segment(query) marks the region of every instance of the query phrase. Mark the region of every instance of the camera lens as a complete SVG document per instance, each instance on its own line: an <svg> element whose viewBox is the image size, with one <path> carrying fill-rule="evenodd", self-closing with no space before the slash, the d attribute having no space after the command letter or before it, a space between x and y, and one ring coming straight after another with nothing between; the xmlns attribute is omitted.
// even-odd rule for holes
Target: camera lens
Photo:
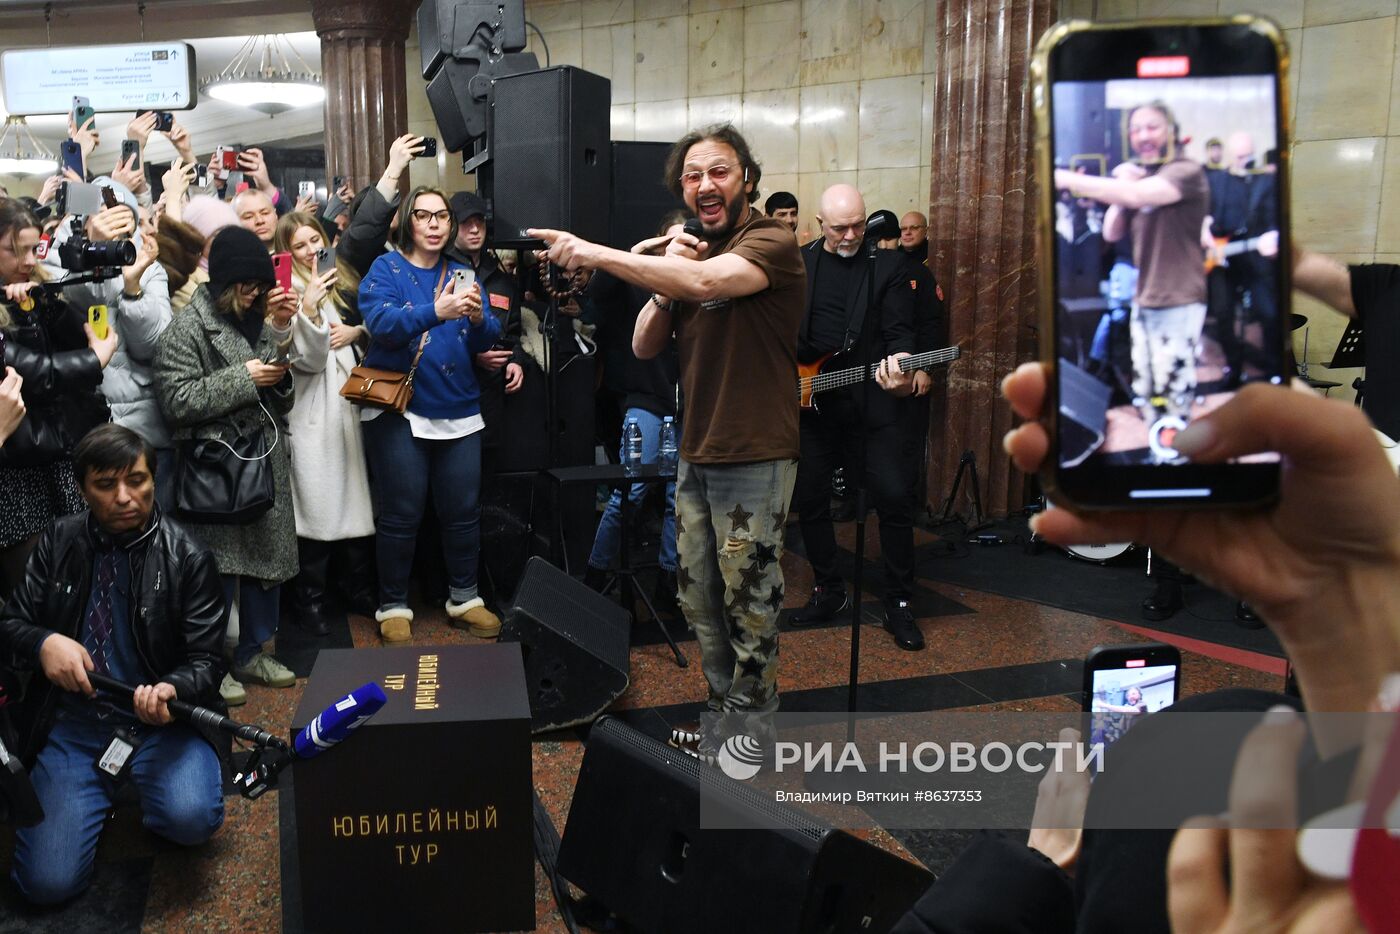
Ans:
<svg viewBox="0 0 1400 934"><path fill-rule="evenodd" d="M88 243L84 258L86 268L109 267L130 265L136 258L136 249L131 239L117 240Z"/></svg>

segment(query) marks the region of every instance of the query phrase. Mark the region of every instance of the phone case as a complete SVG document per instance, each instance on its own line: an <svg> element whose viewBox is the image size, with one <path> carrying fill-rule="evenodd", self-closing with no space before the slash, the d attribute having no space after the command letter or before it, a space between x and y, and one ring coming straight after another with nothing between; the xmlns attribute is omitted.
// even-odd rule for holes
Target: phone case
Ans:
<svg viewBox="0 0 1400 934"><path fill-rule="evenodd" d="M1119 31L1163 27L1197 27L1246 26L1273 43L1278 65L1277 88L1279 112L1290 113L1288 71L1289 57L1282 33L1271 20L1248 13L1226 17L1161 19L1148 22L1097 23L1084 20L1059 21L1043 34L1036 46L1030 68L1030 87L1035 131L1033 169L1042 187L1036 226L1037 308L1040 361L1047 366L1048 389L1043 416L1052 444L1038 478L1046 495L1056 502L1083 511L1181 508L1181 502L1126 501L1111 503L1091 503L1075 500L1059 481L1060 396L1058 386L1054 240L1056 217L1054 203L1057 193L1053 183L1054 160L1051 115L1050 55L1066 40L1081 33ZM1233 500L1226 502L1203 500L1191 503L1189 508L1238 508L1261 505L1277 497L1276 488L1251 501ZM1289 172L1281 170L1279 186L1279 230L1291 230ZM1280 164L1286 167L1290 147L1287 120L1276 127ZM1286 246L1281 243L1279 256L1283 271L1283 294L1288 294L1289 280Z"/></svg>
<svg viewBox="0 0 1400 934"><path fill-rule="evenodd" d="M292 290L292 259L290 254L285 253L273 254L272 260L278 285L285 290Z"/></svg>

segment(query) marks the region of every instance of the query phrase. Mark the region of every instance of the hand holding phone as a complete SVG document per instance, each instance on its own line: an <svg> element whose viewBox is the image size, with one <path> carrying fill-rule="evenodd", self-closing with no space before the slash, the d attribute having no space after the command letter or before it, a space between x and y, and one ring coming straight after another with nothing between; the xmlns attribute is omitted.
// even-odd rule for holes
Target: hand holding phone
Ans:
<svg viewBox="0 0 1400 934"><path fill-rule="evenodd" d="M1105 751L1131 728L1139 716L1155 712L1175 703L1179 695L1180 653L1175 647L1160 642L1114 646L1095 646L1084 661L1083 710L1090 714L1089 744L1103 744Z"/></svg>
<svg viewBox="0 0 1400 934"><path fill-rule="evenodd" d="M81 130L87 122L94 119L95 112L88 97L74 95L70 114L74 127Z"/></svg>
<svg viewBox="0 0 1400 934"><path fill-rule="evenodd" d="M292 288L292 255L286 252L272 254L272 262L277 283L284 291L291 292Z"/></svg>
<svg viewBox="0 0 1400 934"><path fill-rule="evenodd" d="M1245 155L1288 147L1282 108L1286 51L1277 28L1264 19L1103 28L1077 21L1055 26L1040 40L1033 66L1038 171L1047 180L1040 203L1042 360L1054 366L1050 406L1052 450L1044 482L1052 497L1081 509L1145 509L1197 504L1255 506L1278 495L1279 459L1267 453L1241 462L1196 464L1174 441L1190 424L1226 402L1244 382L1283 382L1288 304L1285 166L1272 173L1206 171L1205 139L1226 138ZM1227 249L1240 258L1227 270L1211 269L1202 243L1205 227L1232 232ZM1236 328L1236 301L1216 298L1243 295L1259 330ZM1116 256L1112 272L1103 277L1097 257Z"/></svg>
<svg viewBox="0 0 1400 934"><path fill-rule="evenodd" d="M89 306L87 314L89 323L98 339L104 341L107 337L109 328L108 307L103 304Z"/></svg>
<svg viewBox="0 0 1400 934"><path fill-rule="evenodd" d="M60 144L61 168L71 170L81 178L85 176L83 154L79 143L71 139L64 139Z"/></svg>

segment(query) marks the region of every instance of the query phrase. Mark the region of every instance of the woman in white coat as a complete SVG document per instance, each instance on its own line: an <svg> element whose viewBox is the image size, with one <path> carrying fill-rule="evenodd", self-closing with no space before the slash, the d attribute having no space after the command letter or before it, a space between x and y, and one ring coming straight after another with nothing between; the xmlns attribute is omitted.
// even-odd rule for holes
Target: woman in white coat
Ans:
<svg viewBox="0 0 1400 934"><path fill-rule="evenodd" d="M376 606L373 564L374 520L358 410L338 394L369 338L357 309L358 275L346 264L324 253L330 242L318 220L308 213L291 212L281 218L274 234L274 251L292 254L294 287L302 299L293 323L290 359L295 387L295 402L290 415L293 502L297 528L300 571L294 583L295 619L312 633L322 635L328 633L329 589L339 583L344 609L371 616Z"/></svg>

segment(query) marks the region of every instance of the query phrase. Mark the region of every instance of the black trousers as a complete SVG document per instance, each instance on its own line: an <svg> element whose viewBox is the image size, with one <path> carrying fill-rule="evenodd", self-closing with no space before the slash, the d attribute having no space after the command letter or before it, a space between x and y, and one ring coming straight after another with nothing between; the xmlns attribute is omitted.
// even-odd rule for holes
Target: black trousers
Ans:
<svg viewBox="0 0 1400 934"><path fill-rule="evenodd" d="M325 605L331 593L340 597L334 601L345 607L358 603L371 606L377 604L375 580L374 536L332 541L323 541L297 537L300 571L292 584L295 604L302 610Z"/></svg>
<svg viewBox="0 0 1400 934"><path fill-rule="evenodd" d="M909 461L903 437L906 422L898 416L886 424L861 430L852 405L836 401L820 411L803 410L800 423L801 453L793 498L816 584L837 586L843 582L837 568L837 549L830 509L832 471L839 465L854 463L856 448L863 440L867 442L865 488L879 518L879 531L884 570L884 598L908 598L914 581L913 498Z"/></svg>

